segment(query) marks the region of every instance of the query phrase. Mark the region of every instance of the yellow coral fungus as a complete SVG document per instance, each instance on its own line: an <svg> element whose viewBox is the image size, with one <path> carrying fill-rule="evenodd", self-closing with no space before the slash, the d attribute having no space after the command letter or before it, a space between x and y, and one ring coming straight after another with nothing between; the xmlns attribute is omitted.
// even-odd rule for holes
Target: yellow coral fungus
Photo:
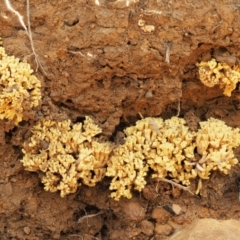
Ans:
<svg viewBox="0 0 240 240"><path fill-rule="evenodd" d="M161 135L155 140L154 145L156 148L155 156L147 157L150 166L154 171L153 177L163 178L170 177L177 182L181 182L185 185L190 185L190 179L196 177L196 173L191 166L183 163L190 161L194 158L194 151L195 145L194 141L195 133L190 131L185 125L185 120L177 117L173 117L165 121L163 126L161 130Z"/></svg>
<svg viewBox="0 0 240 240"><path fill-rule="evenodd" d="M137 144L137 139L131 138L127 138L124 145L119 146L113 150L113 155L108 165L107 171L106 175L109 176L114 177L111 183L110 189L115 191L110 194L114 199L119 200L121 196L128 198L132 198L131 189L134 185L136 190L141 191L146 184L145 177L147 174L148 166L144 160L144 156L141 152L137 150L137 145L135 149L135 145Z"/></svg>
<svg viewBox="0 0 240 240"><path fill-rule="evenodd" d="M41 97L41 90L40 92L41 85L40 81L32 74L33 70L31 68L29 64L21 62L19 59L13 56L9 56L5 53L5 49L1 46L0 42L0 119L7 119L12 120L16 124L22 121L24 114L31 110L33 108L39 105Z"/></svg>
<svg viewBox="0 0 240 240"><path fill-rule="evenodd" d="M196 65L199 67L199 75L201 82L205 85L209 87L214 87L212 86L218 85L222 88L224 89L224 95L229 96L231 96L232 91L236 88L236 84L240 81L240 68L236 66L232 67L225 63L219 63L214 59L211 60L206 62L203 62L203 61Z"/></svg>
<svg viewBox="0 0 240 240"><path fill-rule="evenodd" d="M170 177L177 181L187 185L190 184L189 179L196 177L196 172L188 166L185 168L183 162L194 157L194 147L193 138L195 134L190 132L186 126L184 126L184 120L176 117L174 117L164 122L161 118L146 118L141 120L136 123L136 126L129 127L125 131L126 136L124 144L115 148L109 162L106 175L114 177L110 186L110 190L114 190L111 195L114 199L119 200L121 196L129 198L131 197L131 188L133 187L140 192L144 187L146 183L145 177L150 167L154 172L153 177L163 178Z"/></svg>
<svg viewBox="0 0 240 240"><path fill-rule="evenodd" d="M21 161L27 171L41 171L45 173L42 179L42 182L46 191L55 192L59 190L62 197L68 194L76 191L81 182L89 186L95 186L97 182L101 181L105 174L107 161L112 150L112 145L106 142L102 143L98 142L95 136L101 132L101 130L93 121L90 117L86 117L84 124L80 123L72 124L70 120L67 120L60 122L45 120L40 121L32 130L33 134L29 141L24 143L23 154L25 155Z"/></svg>
<svg viewBox="0 0 240 240"><path fill-rule="evenodd" d="M230 168L237 163L232 149L240 145L240 134L238 128L234 129L225 125L222 121L212 118L205 122L200 123L201 129L197 132L193 132L188 129L183 119L177 117L173 117L164 121L160 118L146 118L139 121L135 125L128 128L124 131L126 135L125 144L115 147L109 161L106 175L113 178L109 189L114 191L110 194L115 200L119 200L121 196L131 198L131 189L133 188L139 191L143 189L146 183L145 178L150 168L153 170L152 177L162 179L169 178L176 182L186 185L190 185L190 180L197 177L208 179L212 171L218 170L228 175Z"/></svg>
<svg viewBox="0 0 240 240"><path fill-rule="evenodd" d="M196 169L199 176L204 179L208 179L210 175L213 170L218 170L228 175L230 168L238 162L237 158L234 156L233 149L240 145L240 129L236 128L234 129L226 125L223 121L212 118L205 122L200 122L201 129L197 132L196 141L197 151L201 158L196 165Z"/></svg>
<svg viewBox="0 0 240 240"><path fill-rule="evenodd" d="M172 181L186 185L190 185L190 180L197 177L204 179L208 179L212 171L218 170L227 175L231 168L238 162L232 150L240 145L240 129L228 127L223 121L212 118L204 122L200 122L200 129L196 132L190 131L186 125L184 119L176 117L166 120L159 118L146 118L138 121L135 126L128 127L125 131L125 141L123 145L114 146L109 142L98 142L96 136L102 131L93 121L91 118L87 117L84 123L72 124L70 120L59 122L43 120L38 123L33 129L33 134L29 141L24 144L24 156L22 162L27 171L43 171L45 174L42 180L45 190L54 192L59 190L62 197L70 193L74 193L81 183L91 186L95 186L97 182L101 181L105 175L112 177L110 188L112 190L111 197L118 201L121 197L132 198L131 189L141 191L146 184L146 177L150 169L153 172L152 177L168 181L172 178Z"/></svg>

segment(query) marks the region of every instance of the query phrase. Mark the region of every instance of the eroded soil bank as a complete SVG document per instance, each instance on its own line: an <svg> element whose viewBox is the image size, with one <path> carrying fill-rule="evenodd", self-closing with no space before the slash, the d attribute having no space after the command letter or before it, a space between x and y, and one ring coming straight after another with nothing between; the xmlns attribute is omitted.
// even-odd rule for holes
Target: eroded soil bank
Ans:
<svg viewBox="0 0 240 240"><path fill-rule="evenodd" d="M1 120L0 137L1 160L0 183L0 233L1 239L164 239L179 229L183 228L197 218L240 219L238 189L234 181L240 175L238 164L227 177L218 173L214 174L209 181L204 181L201 196L194 196L177 189L166 183L159 183L149 178L147 186L141 194L135 192L132 200L123 199L117 202L109 198L109 179L105 179L94 188L82 187L74 194L61 199L58 193L45 192L36 173L25 172L19 160L22 156L20 145L31 135L30 127L41 117L59 120L71 118L73 122L81 121L85 115L93 116L101 127L106 138L114 139L117 132L130 125L140 118L139 113L145 116L159 116L166 118L178 115L185 118L190 128L197 129L199 121L212 117L223 120L232 127L240 127L240 106L239 87L233 92L231 97L224 97L220 88L207 88L198 79L196 63L202 60L209 60L213 58L232 64L239 64L240 20L240 5L234 0L201 0L172 1L158 0L113 1L107 0L76 0L71 2L64 0L30 0L30 6L32 34L36 50L44 70L39 68L36 74L41 81L43 98L37 113L27 117L28 121L23 122L20 127L12 127L10 123ZM3 2L0 11L0 32L6 52L28 62L36 70L36 64L33 57L29 40L16 16L7 9ZM26 0L11 1L13 6L26 18ZM97 214L99 215L81 219L84 215ZM198 183L193 181L192 187L193 191ZM235 154L239 157L238 149Z"/></svg>

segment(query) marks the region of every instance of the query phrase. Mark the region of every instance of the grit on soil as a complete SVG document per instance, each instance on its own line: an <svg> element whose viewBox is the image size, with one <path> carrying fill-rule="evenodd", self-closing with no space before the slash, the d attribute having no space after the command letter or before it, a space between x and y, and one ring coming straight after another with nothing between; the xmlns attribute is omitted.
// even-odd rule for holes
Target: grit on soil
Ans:
<svg viewBox="0 0 240 240"><path fill-rule="evenodd" d="M232 169L230 175L226 176L217 172L212 175L210 180L204 181L200 196L193 196L166 183L157 182L150 178L142 193L134 192L134 197L130 200L122 199L118 202L109 197L109 187L110 179L106 178L94 188L81 186L77 192L61 199L58 193L45 192L37 173L25 172L20 160L22 158L21 145L31 134L30 128L41 117L58 120L69 118L74 122L80 121L87 115L93 116L98 124L103 128L103 136L112 139L127 126L133 125L139 118L139 113L144 116L160 116L166 119L178 114L185 119L191 129L197 129L199 121L213 117L223 120L231 127L240 127L240 104L239 85L230 98L222 95L222 90L217 87L209 88L203 86L198 77L196 63L202 60L218 59L239 65L240 53L240 6L236 0L170 0L128 0L76 0L72 1L62 0L30 0L31 26L35 48L45 73L39 68L36 75L42 82L42 102L35 116L26 116L30 120L22 123L20 127L13 127L5 121L1 121L0 140L1 169L0 174L0 239L66 239L70 240L79 239L166 239L177 230L183 228L197 218L232 219L240 219L240 211L238 197L238 189L235 181L240 175L239 164ZM32 54L30 42L17 17L7 9L2 0L0 12L0 32L6 52L30 63L33 69L37 68ZM26 0L16 0L11 3L22 15L26 17ZM197 180L192 182L191 189L196 189ZM239 148L235 154L239 158Z"/></svg>

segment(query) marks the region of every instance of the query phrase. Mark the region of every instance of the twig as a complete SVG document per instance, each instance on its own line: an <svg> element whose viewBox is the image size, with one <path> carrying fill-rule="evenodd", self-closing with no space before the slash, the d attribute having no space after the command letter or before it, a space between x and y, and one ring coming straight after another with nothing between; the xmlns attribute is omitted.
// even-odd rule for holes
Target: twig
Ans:
<svg viewBox="0 0 240 240"><path fill-rule="evenodd" d="M97 57L97 55L92 54L88 52L86 55L84 54L80 51L72 51L68 50L70 51L66 51L73 54L78 54L85 58L89 59L87 60L93 59Z"/></svg>
<svg viewBox="0 0 240 240"><path fill-rule="evenodd" d="M138 112L139 115L142 120L144 118L142 114L140 113L142 112Z"/></svg>
<svg viewBox="0 0 240 240"><path fill-rule="evenodd" d="M182 89L179 89L178 93L180 96L178 99L177 113L177 115L175 116L179 117L181 110L181 103L182 93Z"/></svg>
<svg viewBox="0 0 240 240"><path fill-rule="evenodd" d="M143 10L143 14L147 15L151 15L155 14L160 15L162 14L162 11L150 10Z"/></svg>
<svg viewBox="0 0 240 240"><path fill-rule="evenodd" d="M193 195L196 195L188 188L190 187L186 187L171 180L163 178L158 178L158 181L166 182L171 184L172 185L177 187L185 191L187 191Z"/></svg>
<svg viewBox="0 0 240 240"><path fill-rule="evenodd" d="M12 7L9 1L10 0L5 0L5 3L8 9L16 15L17 15L18 18L20 23L23 27L26 32L28 33L28 30L23 20L23 16L17 11Z"/></svg>
<svg viewBox="0 0 240 240"><path fill-rule="evenodd" d="M178 100L178 107L177 110L178 108L177 113L176 117L179 117L181 109L181 101L179 97Z"/></svg>
<svg viewBox="0 0 240 240"><path fill-rule="evenodd" d="M166 55L165 61L166 63L170 63L170 50L172 46L172 42L168 42L167 44Z"/></svg>
<svg viewBox="0 0 240 240"><path fill-rule="evenodd" d="M216 28L217 28L223 23L223 19L221 19L219 23L212 29L212 32L214 32Z"/></svg>
<svg viewBox="0 0 240 240"><path fill-rule="evenodd" d="M32 38L32 34L30 22L30 7L29 0L26 1L27 5L26 9L27 11L27 22L28 26L26 26L23 20L23 16L17 11L12 7L9 1L10 0L5 0L5 4L8 9L17 16L20 23L24 29L29 39L32 51L33 56L34 54L35 61L37 65L36 69L35 71L37 72L39 66L45 75L47 75L47 74L44 69L40 61L39 60L38 56L35 49L34 43Z"/></svg>
<svg viewBox="0 0 240 240"><path fill-rule="evenodd" d="M197 196L199 194L202 187L202 181L201 177L198 181L197 189L195 193Z"/></svg>
<svg viewBox="0 0 240 240"><path fill-rule="evenodd" d="M96 214L85 215L85 216L79 218L77 222L78 223L79 223L86 219L97 216L104 213L105 212L101 211Z"/></svg>

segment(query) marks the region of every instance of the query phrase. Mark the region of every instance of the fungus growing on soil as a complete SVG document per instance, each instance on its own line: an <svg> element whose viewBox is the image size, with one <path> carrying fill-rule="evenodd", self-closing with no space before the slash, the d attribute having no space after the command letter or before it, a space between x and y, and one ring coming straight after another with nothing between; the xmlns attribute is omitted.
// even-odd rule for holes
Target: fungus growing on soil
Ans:
<svg viewBox="0 0 240 240"><path fill-rule="evenodd" d="M234 155L233 149L240 145L240 137L239 128L234 129L228 126L222 121L211 117L208 121L200 122L200 128L197 133L196 139L197 153L201 156L196 165L196 169L199 177L203 179L208 179L210 175L213 170L218 170L224 173L224 174L228 174L232 166L236 165L238 162L237 158Z"/></svg>
<svg viewBox="0 0 240 240"><path fill-rule="evenodd" d="M195 133L190 132L186 126L184 126L185 122L184 120L176 117L171 118L171 119L164 121L160 118L146 118L138 121L135 126L129 127L124 131L126 135L125 143L115 148L109 162L106 175L114 177L110 186L110 190L114 190L111 195L114 199L119 200L121 196L131 198L131 188L141 191L146 184L145 176L150 168L154 171L152 177L157 178L163 178L170 177L176 181L188 185L190 184L189 179L196 177L197 174L193 167L184 164L185 161L190 161L194 156L194 150L195 146L193 140Z"/></svg>
<svg viewBox="0 0 240 240"><path fill-rule="evenodd" d="M59 122L47 120L40 121L32 130L33 134L29 141L24 143L23 151L24 155L22 162L26 170L31 171L41 171L46 174L42 177L42 182L46 191L55 192L59 190L62 197L66 196L67 194L76 192L77 188L82 183L89 186L94 186L106 176L113 177L109 188L112 190L111 197L118 201L121 197L132 198L131 190L133 189L140 191L146 186L146 177L149 171L152 171L152 177L161 180L171 181L188 186L190 185L190 180L198 177L201 179L208 179L212 171L218 170L228 175L230 169L238 162L232 150L240 145L240 129L228 127L223 121L212 118L204 122L200 122L200 128L197 132L191 131L185 124L185 120L181 118L175 117L164 121L163 119L150 117L137 121L136 125L129 127L124 130L126 136L124 144L114 146L109 142L99 142L96 135L101 133L101 129L95 124L91 118L87 117L84 123L72 124L70 120Z"/></svg>
<svg viewBox="0 0 240 240"><path fill-rule="evenodd" d="M222 121L212 118L205 122L200 123L201 128L196 132L190 131L186 125L184 119L173 117L165 121L160 118L146 118L138 121L135 126L129 127L124 131L126 135L124 144L115 147L109 161L106 175L113 178L109 188L114 191L110 194L115 200L119 200L121 196L129 198L132 197L131 191L132 187L140 192L146 184L146 176L150 169L153 171L152 177L160 179L170 179L176 183L180 183L187 186L190 185L190 180L199 177L203 179L208 179L212 171L218 170L228 175L231 168L238 162L232 150L240 145L240 134L238 128L233 129L229 127Z"/></svg>
<svg viewBox="0 0 240 240"><path fill-rule="evenodd" d="M25 114L32 110L33 108L38 106L40 102L41 98L41 90L40 92L41 85L40 81L35 77L37 76L32 75L33 71L28 63L23 63L17 58L13 56L9 56L5 53L5 49L1 45L1 40L0 43L0 119L7 119L13 121L16 125L21 122Z"/></svg>
<svg viewBox="0 0 240 240"><path fill-rule="evenodd" d="M222 87L224 90L223 94L230 97L232 92L236 87L236 85L240 80L240 69L237 65L232 67L225 63L219 63L214 59L211 60L206 62L203 61L196 65L199 67L199 75L201 82L205 85L209 87L214 87L212 86L219 85L221 89Z"/></svg>
<svg viewBox="0 0 240 240"><path fill-rule="evenodd" d="M108 160L110 152L112 151L112 145L108 142L98 142L95 136L102 131L93 121L90 117L86 117L84 123L72 124L70 120L66 120L62 122L58 122L49 120L42 120L32 130L33 134L29 141L24 143L23 150L24 156L21 161L27 171L40 171L46 173L42 178L42 182L46 191L57 192L59 189L61 197L63 197L70 193L74 193L81 184L82 183L89 186L95 186L97 182L102 180L106 171L106 164Z"/></svg>

